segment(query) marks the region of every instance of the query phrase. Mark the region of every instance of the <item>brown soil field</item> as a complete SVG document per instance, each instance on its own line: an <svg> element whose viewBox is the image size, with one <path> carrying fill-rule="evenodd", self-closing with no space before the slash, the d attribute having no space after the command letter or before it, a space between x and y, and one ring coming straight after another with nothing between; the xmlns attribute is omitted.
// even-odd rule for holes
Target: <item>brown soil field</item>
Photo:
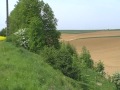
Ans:
<svg viewBox="0 0 120 90"><path fill-rule="evenodd" d="M120 31L99 31L97 32L86 33L80 34L62 34L61 36L61 40L68 41L75 40L76 39L83 38L96 37L100 37L113 36L120 36Z"/></svg>
<svg viewBox="0 0 120 90"><path fill-rule="evenodd" d="M100 31L96 32L89 33L79 34L62 34L61 36L61 40L66 41L73 45L73 47L74 45L79 54L80 52L82 47L84 46L88 47L87 48L90 52L91 56L94 61L94 62L98 62L100 60L104 63L105 67L105 72L109 75L111 75L116 72L120 72L120 37L114 37L116 36L120 36L120 31Z"/></svg>

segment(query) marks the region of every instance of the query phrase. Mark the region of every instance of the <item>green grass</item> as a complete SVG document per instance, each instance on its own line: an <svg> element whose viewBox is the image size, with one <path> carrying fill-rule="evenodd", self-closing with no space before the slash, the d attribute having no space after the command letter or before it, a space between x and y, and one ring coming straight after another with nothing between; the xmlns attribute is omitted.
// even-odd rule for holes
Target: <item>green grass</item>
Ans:
<svg viewBox="0 0 120 90"><path fill-rule="evenodd" d="M116 90L116 89L115 85L108 80L104 77L101 75L90 69L84 69L82 72L83 75L85 75L85 77L89 82L88 83L91 89L92 90L92 89L95 90Z"/></svg>
<svg viewBox="0 0 120 90"><path fill-rule="evenodd" d="M87 82L85 83L79 82L65 76L58 70L53 69L51 66L44 62L43 58L40 56L36 54L30 52L22 48L18 48L13 45L10 43L2 41L0 41L0 90L83 90L82 87L85 87L82 85L86 85L88 86L89 90L115 90L115 86L103 77L99 76L97 73L92 70L88 70L88 69L82 71L83 76L87 76ZM95 83L99 83L98 82L103 84L100 86L99 86ZM88 90L88 89L84 89L84 90Z"/></svg>
<svg viewBox="0 0 120 90"><path fill-rule="evenodd" d="M50 66L42 61L42 57L33 53L29 52L28 51L21 48L17 48L12 45L12 44L4 42L0 42L0 90L79 90L77 89L82 87L81 86L78 82L66 77L59 71L55 70ZM73 84L75 85L72 85Z"/></svg>

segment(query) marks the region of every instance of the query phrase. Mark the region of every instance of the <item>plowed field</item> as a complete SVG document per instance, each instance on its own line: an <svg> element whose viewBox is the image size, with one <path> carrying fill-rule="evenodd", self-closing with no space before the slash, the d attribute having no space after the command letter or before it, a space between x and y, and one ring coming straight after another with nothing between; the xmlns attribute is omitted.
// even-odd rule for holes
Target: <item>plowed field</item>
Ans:
<svg viewBox="0 0 120 90"><path fill-rule="evenodd" d="M90 51L92 58L94 61L95 62L96 62L100 60L104 63L105 67L105 72L110 75L111 75L116 72L120 72L120 31L99 31L97 32L88 33L78 34L62 34L61 36L61 40L68 42L71 44L75 46L75 47L79 54L80 52L82 47L85 46L86 46L89 51Z"/></svg>

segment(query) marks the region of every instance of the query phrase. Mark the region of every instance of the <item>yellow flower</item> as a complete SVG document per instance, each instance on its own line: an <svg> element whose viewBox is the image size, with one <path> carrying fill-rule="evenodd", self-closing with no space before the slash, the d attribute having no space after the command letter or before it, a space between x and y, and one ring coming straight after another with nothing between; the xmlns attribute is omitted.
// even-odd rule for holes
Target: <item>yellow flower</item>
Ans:
<svg viewBox="0 0 120 90"><path fill-rule="evenodd" d="M0 37L0 41L7 39L5 38L7 37L1 36Z"/></svg>

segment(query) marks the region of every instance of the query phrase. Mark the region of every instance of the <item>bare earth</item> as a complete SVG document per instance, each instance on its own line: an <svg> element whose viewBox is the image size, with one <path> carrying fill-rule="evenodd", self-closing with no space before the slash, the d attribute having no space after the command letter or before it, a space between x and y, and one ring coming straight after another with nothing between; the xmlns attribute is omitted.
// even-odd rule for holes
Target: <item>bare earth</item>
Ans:
<svg viewBox="0 0 120 90"><path fill-rule="evenodd" d="M90 51L92 58L95 61L93 62L98 62L100 60L104 63L105 67L105 72L109 75L111 75L116 72L120 72L120 37L114 37L116 36L120 36L120 31L99 31L97 32L88 33L80 34L63 34L61 35L61 39L62 41L66 41L75 46L77 51L78 51L79 54L80 52L82 47L85 46L86 46L89 51Z"/></svg>

